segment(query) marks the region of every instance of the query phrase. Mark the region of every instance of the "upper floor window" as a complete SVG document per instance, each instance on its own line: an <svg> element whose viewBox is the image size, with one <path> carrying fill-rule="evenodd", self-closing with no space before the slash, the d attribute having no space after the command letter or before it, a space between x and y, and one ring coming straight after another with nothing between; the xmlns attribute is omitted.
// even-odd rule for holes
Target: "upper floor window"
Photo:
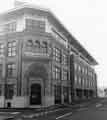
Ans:
<svg viewBox="0 0 107 120"><path fill-rule="evenodd" d="M16 41L11 41L13 42L8 42L8 56L16 56Z"/></svg>
<svg viewBox="0 0 107 120"><path fill-rule="evenodd" d="M81 78L80 75L78 81L79 85L81 85Z"/></svg>
<svg viewBox="0 0 107 120"><path fill-rule="evenodd" d="M85 71L83 66L82 71L83 75L84 74L84 70Z"/></svg>
<svg viewBox="0 0 107 120"><path fill-rule="evenodd" d="M77 70L77 63L74 63L74 69Z"/></svg>
<svg viewBox="0 0 107 120"><path fill-rule="evenodd" d="M60 49L55 47L54 49L53 47L53 56L54 60L58 61L56 62L61 62L61 50Z"/></svg>
<svg viewBox="0 0 107 120"><path fill-rule="evenodd" d="M29 29L34 29L38 31L45 31L45 21L39 20L30 19L26 19L26 28Z"/></svg>
<svg viewBox="0 0 107 120"><path fill-rule="evenodd" d="M43 52L47 53L47 49L48 45L47 47L47 42L43 41L42 44L42 48Z"/></svg>
<svg viewBox="0 0 107 120"><path fill-rule="evenodd" d="M81 66L79 64L78 67L79 73L81 70Z"/></svg>
<svg viewBox="0 0 107 120"><path fill-rule="evenodd" d="M35 46L36 48L40 48L41 44L40 46L40 41L39 40L35 40Z"/></svg>
<svg viewBox="0 0 107 120"><path fill-rule="evenodd" d="M86 74L88 74L88 68L86 68Z"/></svg>
<svg viewBox="0 0 107 120"><path fill-rule="evenodd" d="M33 46L33 42L30 38L30 40L27 40L27 42L26 46L28 47L32 47Z"/></svg>
<svg viewBox="0 0 107 120"><path fill-rule="evenodd" d="M61 72L60 68L57 68L56 66L56 79L59 79L60 81L61 77Z"/></svg>
<svg viewBox="0 0 107 120"><path fill-rule="evenodd" d="M78 81L77 75L75 75L75 84L77 84L77 79Z"/></svg>
<svg viewBox="0 0 107 120"><path fill-rule="evenodd" d="M2 84L0 84L0 97L2 94Z"/></svg>
<svg viewBox="0 0 107 120"><path fill-rule="evenodd" d="M84 82L85 87L87 87L87 79L85 77Z"/></svg>
<svg viewBox="0 0 107 120"><path fill-rule="evenodd" d="M63 54L63 64L66 65L68 64L68 56L65 54Z"/></svg>
<svg viewBox="0 0 107 120"><path fill-rule="evenodd" d="M35 48L33 47L37 48L40 48L40 41L39 40L35 40L29 39L28 41L27 39L26 46L28 47L30 47Z"/></svg>
<svg viewBox="0 0 107 120"><path fill-rule="evenodd" d="M1 64L0 64L0 79L2 76L3 65Z"/></svg>
<svg viewBox="0 0 107 120"><path fill-rule="evenodd" d="M47 48L47 42L43 41L42 44L42 48Z"/></svg>
<svg viewBox="0 0 107 120"><path fill-rule="evenodd" d="M57 80L60 80L61 78L61 72L60 68L59 68L55 66L54 68L53 66L53 78Z"/></svg>
<svg viewBox="0 0 107 120"><path fill-rule="evenodd" d="M0 56L4 54L4 44L2 43L0 43Z"/></svg>
<svg viewBox="0 0 107 120"><path fill-rule="evenodd" d="M84 77L83 79L82 77L82 85L84 88L85 81Z"/></svg>
<svg viewBox="0 0 107 120"><path fill-rule="evenodd" d="M10 22L12 23L5 24L4 29L5 32L12 32L16 31L16 22Z"/></svg>
<svg viewBox="0 0 107 120"><path fill-rule="evenodd" d="M63 80L68 80L68 71L67 70L63 70Z"/></svg>
<svg viewBox="0 0 107 120"><path fill-rule="evenodd" d="M15 77L16 75L16 64L12 63L11 63L7 65L7 76L10 77Z"/></svg>

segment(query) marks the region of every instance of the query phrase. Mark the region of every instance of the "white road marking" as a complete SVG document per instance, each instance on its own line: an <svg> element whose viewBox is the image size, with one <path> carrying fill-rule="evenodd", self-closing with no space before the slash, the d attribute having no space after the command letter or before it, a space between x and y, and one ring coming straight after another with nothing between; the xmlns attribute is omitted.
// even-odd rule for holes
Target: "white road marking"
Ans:
<svg viewBox="0 0 107 120"><path fill-rule="evenodd" d="M100 110L106 110L107 112L107 108L103 108L105 107L97 109Z"/></svg>
<svg viewBox="0 0 107 120"><path fill-rule="evenodd" d="M19 114L21 112L0 112L0 114Z"/></svg>
<svg viewBox="0 0 107 120"><path fill-rule="evenodd" d="M86 104L81 104L80 107L84 107L85 105Z"/></svg>
<svg viewBox="0 0 107 120"><path fill-rule="evenodd" d="M24 118L31 118L35 117L42 116L49 113L59 111L64 109L61 108L56 110L50 111L46 111L38 113L34 114L36 113L28 115L23 115Z"/></svg>
<svg viewBox="0 0 107 120"><path fill-rule="evenodd" d="M98 104L96 104L96 106L97 108L102 106L102 104L100 103Z"/></svg>
<svg viewBox="0 0 107 120"><path fill-rule="evenodd" d="M61 109L53 110L54 111L50 111L47 113L56 112L64 109L62 109L62 107Z"/></svg>
<svg viewBox="0 0 107 120"><path fill-rule="evenodd" d="M11 114L11 112L0 112L0 114Z"/></svg>
<svg viewBox="0 0 107 120"><path fill-rule="evenodd" d="M21 112L13 112L10 114L19 114Z"/></svg>
<svg viewBox="0 0 107 120"><path fill-rule="evenodd" d="M67 113L63 115L56 118L57 119L59 119L67 116L72 114L72 112L68 113Z"/></svg>
<svg viewBox="0 0 107 120"><path fill-rule="evenodd" d="M77 109L77 111L81 111L88 110L88 108L79 108L81 109Z"/></svg>
<svg viewBox="0 0 107 120"><path fill-rule="evenodd" d="M0 114L7 113L5 112L0 112Z"/></svg>

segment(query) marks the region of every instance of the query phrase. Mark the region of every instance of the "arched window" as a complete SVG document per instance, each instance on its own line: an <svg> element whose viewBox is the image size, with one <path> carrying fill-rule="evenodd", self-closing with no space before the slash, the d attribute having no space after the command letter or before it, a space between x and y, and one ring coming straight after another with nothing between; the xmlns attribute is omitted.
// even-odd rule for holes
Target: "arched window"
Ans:
<svg viewBox="0 0 107 120"><path fill-rule="evenodd" d="M33 46L33 41L31 39L27 41L27 46L29 47Z"/></svg>
<svg viewBox="0 0 107 120"><path fill-rule="evenodd" d="M45 41L42 42L42 47L45 48L47 48L47 42Z"/></svg>
<svg viewBox="0 0 107 120"><path fill-rule="evenodd" d="M34 45L36 48L40 48L40 44L39 40L36 40Z"/></svg>
<svg viewBox="0 0 107 120"><path fill-rule="evenodd" d="M47 49L48 45L47 47L47 43L48 42L44 41L42 43L42 49L43 53L47 53Z"/></svg>

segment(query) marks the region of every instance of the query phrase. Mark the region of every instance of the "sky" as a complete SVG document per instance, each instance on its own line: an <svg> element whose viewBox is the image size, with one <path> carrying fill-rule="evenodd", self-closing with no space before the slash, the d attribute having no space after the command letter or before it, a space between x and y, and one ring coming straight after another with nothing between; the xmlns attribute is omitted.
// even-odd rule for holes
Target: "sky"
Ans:
<svg viewBox="0 0 107 120"><path fill-rule="evenodd" d="M20 0L18 1L26 2L50 9L64 25L67 29L88 51L97 61L100 64L96 66L95 69L97 73L98 81L98 86L101 87L107 87L107 82L106 78L107 70L106 72L107 62L107 57L106 53L107 49L107 26L107 0ZM1 13L10 9L14 7L14 0L2 0L0 3L0 13Z"/></svg>

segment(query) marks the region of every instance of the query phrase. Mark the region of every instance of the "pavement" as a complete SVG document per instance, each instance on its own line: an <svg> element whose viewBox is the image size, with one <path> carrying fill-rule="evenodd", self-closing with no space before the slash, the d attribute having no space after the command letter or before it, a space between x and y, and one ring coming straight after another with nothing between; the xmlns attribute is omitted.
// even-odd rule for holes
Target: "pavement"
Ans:
<svg viewBox="0 0 107 120"><path fill-rule="evenodd" d="M62 109L67 107L63 105L55 105L47 108L42 107L40 108L32 108L20 109L10 108L12 109L8 109L4 108L6 109L1 108L0 111L0 120L5 120L3 119L7 120L11 120L16 119L14 120L18 119L22 120L23 119L28 119L37 118L42 116L43 117L48 114L54 112L60 111Z"/></svg>
<svg viewBox="0 0 107 120"><path fill-rule="evenodd" d="M0 109L0 120L59 120L57 119L62 120L91 120L89 119L94 120L99 120L104 117L105 115L106 119L103 120L107 120L107 102L107 98L103 98L105 99L99 99L91 100L87 102L81 103L83 104L67 105L60 105L52 106L46 109L42 108L43 109ZM98 116L100 117L97 117Z"/></svg>

